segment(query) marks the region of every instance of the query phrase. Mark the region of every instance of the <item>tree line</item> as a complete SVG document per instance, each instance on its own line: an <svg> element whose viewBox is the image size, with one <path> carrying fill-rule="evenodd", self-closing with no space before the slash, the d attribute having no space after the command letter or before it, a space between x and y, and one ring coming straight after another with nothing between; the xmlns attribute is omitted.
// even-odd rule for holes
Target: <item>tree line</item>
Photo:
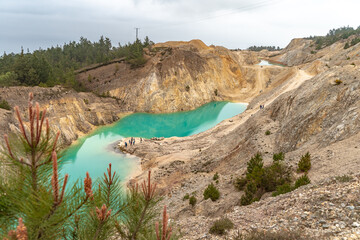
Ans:
<svg viewBox="0 0 360 240"><path fill-rule="evenodd" d="M113 46L109 38L101 36L98 41L92 42L82 36L78 42L73 41L60 46L52 47L45 50L40 49L33 52L24 53L23 48L19 54L8 54L4 53L0 58L0 87L5 86L23 85L24 86L53 86L59 84L75 88L81 88L75 80L75 70L92 64L101 63L105 63L111 60L119 58L123 58L134 67L142 66L146 62L143 56L143 49L154 43L147 37L143 41L137 40L132 43L128 43L123 46L119 43L118 46Z"/></svg>
<svg viewBox="0 0 360 240"><path fill-rule="evenodd" d="M250 47L246 50L255 51L267 50L270 51L278 51L282 49L278 46L277 47L275 46L255 46L255 45Z"/></svg>
<svg viewBox="0 0 360 240"><path fill-rule="evenodd" d="M338 41L342 39L347 39L351 36L356 35L360 35L360 26L355 29L352 27L348 26L344 26L336 29L332 29L325 35L327 36L311 36L306 39L311 39L315 41L316 50L319 50L325 47L329 46ZM350 45L354 45L360 41L355 40L350 43Z"/></svg>

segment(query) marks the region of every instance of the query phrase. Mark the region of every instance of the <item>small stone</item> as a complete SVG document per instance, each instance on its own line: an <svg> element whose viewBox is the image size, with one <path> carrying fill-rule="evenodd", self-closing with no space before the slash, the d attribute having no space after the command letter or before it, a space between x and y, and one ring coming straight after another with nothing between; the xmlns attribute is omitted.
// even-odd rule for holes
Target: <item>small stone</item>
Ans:
<svg viewBox="0 0 360 240"><path fill-rule="evenodd" d="M351 210L351 211L355 209L355 207L353 206L347 206L347 209Z"/></svg>
<svg viewBox="0 0 360 240"><path fill-rule="evenodd" d="M328 229L330 226L327 224L323 224L322 227L324 229Z"/></svg>
<svg viewBox="0 0 360 240"><path fill-rule="evenodd" d="M320 224L325 224L327 222L323 219L322 219L317 222Z"/></svg>
<svg viewBox="0 0 360 240"><path fill-rule="evenodd" d="M273 224L273 225L269 227L271 229L276 227L276 224Z"/></svg>
<svg viewBox="0 0 360 240"><path fill-rule="evenodd" d="M355 228L360 227L360 224L357 222L353 222L351 226Z"/></svg>
<svg viewBox="0 0 360 240"><path fill-rule="evenodd" d="M347 206L343 203L341 203L341 207L344 207Z"/></svg>

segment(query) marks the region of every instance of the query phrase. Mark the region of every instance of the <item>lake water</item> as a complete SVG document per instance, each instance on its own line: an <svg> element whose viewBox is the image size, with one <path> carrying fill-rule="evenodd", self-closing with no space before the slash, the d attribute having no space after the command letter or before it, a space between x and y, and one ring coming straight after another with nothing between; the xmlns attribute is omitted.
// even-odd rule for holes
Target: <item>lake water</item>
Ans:
<svg viewBox="0 0 360 240"><path fill-rule="evenodd" d="M141 137L145 138L160 137L171 137L176 136L181 137L193 135L209 129L213 127L225 119L230 118L246 110L247 104L240 103L218 102L211 102L192 111L162 114L135 113L123 118L110 126L100 127L91 134L78 140L77 143L69 147L63 154L62 161L63 159L62 173L68 173L70 182L74 182L77 178L83 180L87 171L93 179L103 175L109 163L112 163L113 169L119 173L122 180L129 176L130 173L139 166L139 158L114 151L114 143L123 138L128 137Z"/></svg>
<svg viewBox="0 0 360 240"><path fill-rule="evenodd" d="M262 66L269 66L273 65L280 66L284 67L284 65L277 63L273 63L265 60L261 60L260 63L256 64Z"/></svg>
<svg viewBox="0 0 360 240"><path fill-rule="evenodd" d="M272 65L272 64L265 60L261 60L260 63L256 64L262 66L267 66Z"/></svg>

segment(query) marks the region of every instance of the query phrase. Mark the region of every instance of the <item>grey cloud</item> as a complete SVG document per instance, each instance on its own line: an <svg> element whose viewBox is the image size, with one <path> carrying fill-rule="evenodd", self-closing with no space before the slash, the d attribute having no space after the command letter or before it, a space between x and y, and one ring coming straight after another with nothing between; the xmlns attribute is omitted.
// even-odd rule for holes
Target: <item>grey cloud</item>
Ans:
<svg viewBox="0 0 360 240"><path fill-rule="evenodd" d="M140 27L140 33L141 39L147 35L155 42L173 40L190 40L198 37L208 44L223 45L230 48L245 48L251 45L277 45L284 46L294 37L324 34L331 28L347 25L355 26L359 25L359 15L356 10L360 8L360 2L356 0L348 0L346 5L334 0L235 0L105 0L99 1L77 0L66 1L54 0L0 0L0 53L14 51L18 52L22 44L25 48L36 49L58 44L62 44L71 40L78 40L81 35L93 41L98 40L101 35L109 37L115 46L119 41L123 44L134 40L135 36L134 27Z"/></svg>

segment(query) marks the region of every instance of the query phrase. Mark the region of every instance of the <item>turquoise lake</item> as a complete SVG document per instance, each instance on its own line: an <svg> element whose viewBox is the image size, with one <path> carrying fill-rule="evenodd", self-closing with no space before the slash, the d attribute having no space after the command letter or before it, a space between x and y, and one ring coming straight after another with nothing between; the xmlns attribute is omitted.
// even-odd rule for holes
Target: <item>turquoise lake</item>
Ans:
<svg viewBox="0 0 360 240"><path fill-rule="evenodd" d="M261 60L260 63L256 64L262 66L267 66L274 65L265 60Z"/></svg>
<svg viewBox="0 0 360 240"><path fill-rule="evenodd" d="M240 103L218 102L211 102L192 111L163 114L136 113L125 117L113 124L108 126L100 127L90 135L79 139L76 143L69 147L63 154L62 161L63 159L62 173L69 173L71 183L78 179L83 180L87 171L93 179L103 175L109 163L112 163L113 169L119 174L122 180L126 179L132 171L139 167L139 158L114 150L114 144L124 137L141 137L145 138L160 137L171 137L176 136L181 137L193 135L209 129L213 127L222 121L245 111L247 104Z"/></svg>
<svg viewBox="0 0 360 240"><path fill-rule="evenodd" d="M265 60L261 60L260 63L256 64L262 66L269 66L274 65L284 67L284 65L277 63L273 63Z"/></svg>

